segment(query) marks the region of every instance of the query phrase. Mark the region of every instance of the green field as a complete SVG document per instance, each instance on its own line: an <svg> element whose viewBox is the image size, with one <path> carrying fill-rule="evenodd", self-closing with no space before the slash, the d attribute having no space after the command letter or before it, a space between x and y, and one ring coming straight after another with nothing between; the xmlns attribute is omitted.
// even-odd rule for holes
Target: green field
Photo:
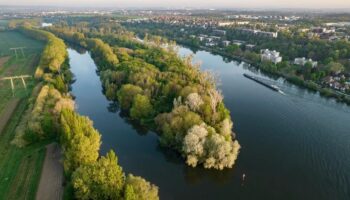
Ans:
<svg viewBox="0 0 350 200"><path fill-rule="evenodd" d="M0 27L7 27L9 20L4 19L0 19Z"/></svg>
<svg viewBox="0 0 350 200"><path fill-rule="evenodd" d="M0 118L2 113L5 113L8 103L17 99L21 99L18 104L9 121L0 135L0 199L35 199L35 195L40 177L42 165L45 155L45 146L46 142L39 143L22 148L19 148L11 144L14 137L16 128L21 121L28 106L30 96L36 83L34 79L27 79L28 89L25 90L20 79L14 82L15 87L14 94L12 93L10 81L0 80ZM26 74L33 75L39 60L44 43L33 40L17 32L9 31L4 32L0 32L0 79L3 77ZM27 47L24 51L25 55L16 57L9 49L14 47Z"/></svg>
<svg viewBox="0 0 350 200"><path fill-rule="evenodd" d="M30 55L34 53L40 52L43 47L43 43L32 39L25 36L18 32L14 31L3 31L5 32L0 32L0 57L8 55L10 55L14 56L14 53L9 50L10 48L19 47L26 47L25 52L25 54L30 54Z"/></svg>
<svg viewBox="0 0 350 200"><path fill-rule="evenodd" d="M44 44L35 40L33 40L25 36L20 33L12 31L7 31L5 32L0 32L0 78L10 76L21 75L26 74L33 75L37 64L40 57L40 52L42 51ZM13 97L10 81L0 81L0 113L6 105ZM28 82L29 89L27 92L24 88L21 80L17 80L14 82L15 88L14 92L14 96L18 98L22 98L29 93L34 84L33 80L29 79ZM27 47L24 50L24 56L18 51L18 57L16 58L15 54L8 49L13 48L14 47Z"/></svg>

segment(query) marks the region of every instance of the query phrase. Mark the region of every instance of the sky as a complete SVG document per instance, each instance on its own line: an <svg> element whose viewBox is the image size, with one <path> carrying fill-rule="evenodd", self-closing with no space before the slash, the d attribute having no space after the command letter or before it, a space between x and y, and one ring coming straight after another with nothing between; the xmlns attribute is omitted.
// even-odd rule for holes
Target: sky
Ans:
<svg viewBox="0 0 350 200"><path fill-rule="evenodd" d="M45 6L96 6L101 7L108 6L108 7L112 6L118 8L131 7L135 7L139 8L146 7L148 8L153 7L176 8L183 8L187 7L200 8L302 8L315 9L338 8L350 8L350 0L15 0L11 1L7 0L0 0L0 5L15 5L36 6L40 5Z"/></svg>

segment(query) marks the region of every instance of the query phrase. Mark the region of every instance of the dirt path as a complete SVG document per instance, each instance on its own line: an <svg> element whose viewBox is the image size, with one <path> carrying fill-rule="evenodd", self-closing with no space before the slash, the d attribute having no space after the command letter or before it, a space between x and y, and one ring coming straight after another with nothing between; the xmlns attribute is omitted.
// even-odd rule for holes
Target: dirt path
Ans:
<svg viewBox="0 0 350 200"><path fill-rule="evenodd" d="M14 99L10 101L9 101L6 106L0 114L0 135L7 124L12 115L12 114L16 108L20 100L18 99Z"/></svg>
<svg viewBox="0 0 350 200"><path fill-rule="evenodd" d="M46 154L43 168L41 176L39 185L36 196L36 200L61 200L63 195L63 167L60 161L62 156L60 146L56 143L54 143L46 146Z"/></svg>

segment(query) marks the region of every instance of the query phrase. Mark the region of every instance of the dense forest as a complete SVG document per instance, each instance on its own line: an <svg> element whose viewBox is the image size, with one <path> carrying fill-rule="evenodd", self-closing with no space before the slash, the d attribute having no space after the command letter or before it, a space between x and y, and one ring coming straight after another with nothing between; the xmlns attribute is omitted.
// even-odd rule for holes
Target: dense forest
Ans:
<svg viewBox="0 0 350 200"><path fill-rule="evenodd" d="M63 39L80 45L90 50L92 55L98 66L99 73L107 98L118 102L121 110L127 114L130 118L152 129L156 129L160 134L160 143L164 146L174 149L183 155L188 165L193 166L202 165L206 168L222 169L233 167L239 151L240 146L232 131L233 125L230 115L223 102L223 97L220 91L216 89L216 79L209 73L200 71L199 66L192 65L191 58L179 58L174 46L163 47L158 43L144 43L137 41L133 35L120 27L112 27L102 24L97 26L71 27L62 25L48 29Z"/></svg>
<svg viewBox="0 0 350 200"><path fill-rule="evenodd" d="M33 28L29 26L21 26L15 29L35 39L41 40L46 42L46 46L42 54L39 65L36 71L36 77L42 87L39 89L37 97L33 99L28 108L24 117L25 121L21 122L16 131L16 136L12 143L20 147L28 145L34 145L38 142L44 140L58 140L63 150L63 162L65 175L67 180L67 184L65 194L65 198L87 199L114 199L137 200L141 199L154 200L159 199L158 194L158 189L155 185L151 184L142 178L130 174L126 175L118 164L118 159L114 152L110 151L106 156L100 156L99 151L101 143L101 135L93 126L92 121L86 117L81 116L74 111L75 106L72 97L69 93L69 86L73 78L73 76L69 70L67 53L65 43L50 32ZM100 40L92 40L88 42L97 48L101 44L105 44ZM114 57L110 61L108 57L102 57L107 62L112 61ZM106 55L106 51L100 50L101 54Z"/></svg>

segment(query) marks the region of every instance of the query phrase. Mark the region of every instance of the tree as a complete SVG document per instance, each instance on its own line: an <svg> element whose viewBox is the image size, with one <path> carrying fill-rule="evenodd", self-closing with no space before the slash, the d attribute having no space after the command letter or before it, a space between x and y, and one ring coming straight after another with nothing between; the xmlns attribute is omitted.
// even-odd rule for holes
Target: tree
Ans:
<svg viewBox="0 0 350 200"><path fill-rule="evenodd" d="M204 123L200 124L202 125L196 125L189 129L187 134L184 139L183 146L183 150L186 155L187 155L187 164L195 168L199 160L203 157L205 153L204 150L204 146L208 132Z"/></svg>
<svg viewBox="0 0 350 200"><path fill-rule="evenodd" d="M240 146L238 142L236 141L229 140L227 141L224 136L218 134L214 134L210 137L209 137L205 145L206 150L208 153L205 160L204 165L205 168L213 168L223 170L221 169L227 168L231 168L234 164L239 152Z"/></svg>
<svg viewBox="0 0 350 200"><path fill-rule="evenodd" d="M152 184L151 184L142 178L137 176L133 176L132 174L129 174L126 179L125 184L126 184L126 188L131 186L132 187L137 200L159 200L158 191L158 187Z"/></svg>
<svg viewBox="0 0 350 200"><path fill-rule="evenodd" d="M140 94L143 92L142 88L139 87L131 84L126 84L121 87L117 94L119 103L122 109L127 110L131 108L134 97L138 94Z"/></svg>
<svg viewBox="0 0 350 200"><path fill-rule="evenodd" d="M132 107L130 111L130 115L133 119L137 119L142 120L140 119L148 118L152 115L153 109L153 108L148 97L144 95L137 94L134 99Z"/></svg>
<svg viewBox="0 0 350 200"><path fill-rule="evenodd" d="M75 191L75 198L85 200L96 199L107 199L114 200L121 199L123 190L125 177L121 167L118 165L118 161L117 157L113 151L110 151L105 157L101 157L98 161L92 164L87 165L83 165L74 172L72 176L72 181L73 187Z"/></svg>
<svg viewBox="0 0 350 200"><path fill-rule="evenodd" d="M126 185L125 187L124 196L124 200L137 200L137 195L136 195L132 186L133 185Z"/></svg>
<svg viewBox="0 0 350 200"><path fill-rule="evenodd" d="M86 165L94 163L97 159L99 155L99 149L101 144L100 140L101 136L96 129L93 128L92 121L86 117L80 116L73 111L65 109L61 113L61 118L60 120L62 129L61 142L63 148L64 154L64 165L65 171L69 173L73 171L82 165Z"/></svg>
<svg viewBox="0 0 350 200"><path fill-rule="evenodd" d="M204 103L201 97L198 93L192 93L188 95L186 99L186 105L188 105L191 110L196 111L200 108L200 106Z"/></svg>
<svg viewBox="0 0 350 200"><path fill-rule="evenodd" d="M339 73L343 71L344 71L345 68L344 67L341 63L334 62L330 62L326 67L327 71L330 73Z"/></svg>

